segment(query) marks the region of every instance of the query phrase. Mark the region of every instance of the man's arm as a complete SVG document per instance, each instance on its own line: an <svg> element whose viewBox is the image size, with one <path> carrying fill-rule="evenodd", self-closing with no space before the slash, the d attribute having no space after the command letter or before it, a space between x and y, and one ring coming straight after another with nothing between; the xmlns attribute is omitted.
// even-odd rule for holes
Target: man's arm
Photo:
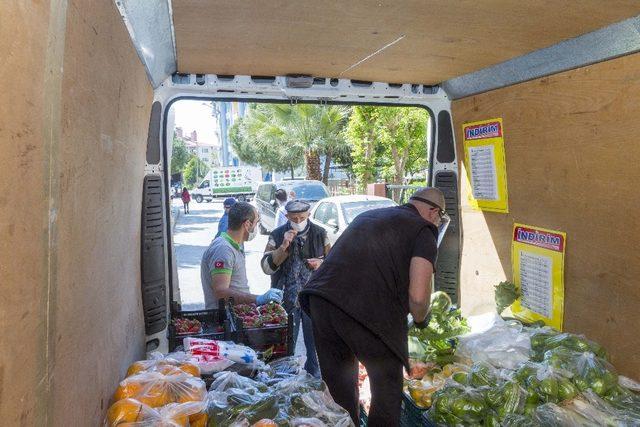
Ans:
<svg viewBox="0 0 640 427"><path fill-rule="evenodd" d="M431 293L431 285L433 273L433 266L431 262L424 258L420 257L412 257L410 264L409 304L410 312L415 322L423 322L428 314L429 304Z"/></svg>
<svg viewBox="0 0 640 427"><path fill-rule="evenodd" d="M216 300L221 299L221 298L226 300L231 297L233 297L235 303L245 304L254 303L256 302L256 295L235 290L230 288L231 275L227 273L218 273L212 272L212 287Z"/></svg>

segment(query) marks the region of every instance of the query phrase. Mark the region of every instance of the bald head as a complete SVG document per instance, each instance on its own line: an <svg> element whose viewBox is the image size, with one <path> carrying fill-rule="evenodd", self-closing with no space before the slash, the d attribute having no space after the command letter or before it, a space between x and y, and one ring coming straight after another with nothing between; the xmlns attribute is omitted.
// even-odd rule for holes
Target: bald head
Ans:
<svg viewBox="0 0 640 427"><path fill-rule="evenodd" d="M413 195L430 201L434 203L442 209L443 211L446 210L445 201L444 195L440 189L432 187L423 187L416 191ZM419 201L410 201L411 204L419 203Z"/></svg>

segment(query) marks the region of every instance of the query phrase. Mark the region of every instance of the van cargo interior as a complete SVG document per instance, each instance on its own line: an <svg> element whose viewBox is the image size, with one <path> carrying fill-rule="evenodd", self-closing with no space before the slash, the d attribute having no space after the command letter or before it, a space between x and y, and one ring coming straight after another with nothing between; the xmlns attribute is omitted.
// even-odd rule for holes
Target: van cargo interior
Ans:
<svg viewBox="0 0 640 427"><path fill-rule="evenodd" d="M640 235L638 177L640 120L640 4L637 0L523 1L503 0L461 1L239 2L211 0L84 1L44 0L0 4L3 102L0 117L0 238L0 280L4 295L0 308L0 414L4 425L96 425L101 422L118 381L133 361L143 359L149 341L166 337L171 267L166 139L168 107L178 99L375 104L424 106L432 112L431 184L448 190L457 222L441 253L457 274L435 280L458 288L463 314L479 314L495 308L493 286L512 277L511 242L514 222L566 232L564 331L583 334L606 347L619 373L637 379L640 372L639 263L636 240ZM462 124L493 118L503 118L509 197L509 213L480 212L471 205L463 145ZM156 304L156 319L145 318L145 306Z"/></svg>

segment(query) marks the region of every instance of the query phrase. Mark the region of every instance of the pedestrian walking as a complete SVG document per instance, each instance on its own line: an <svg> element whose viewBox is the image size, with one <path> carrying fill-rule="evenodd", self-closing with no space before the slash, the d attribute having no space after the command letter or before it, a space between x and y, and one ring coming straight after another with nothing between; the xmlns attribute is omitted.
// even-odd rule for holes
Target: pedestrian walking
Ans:
<svg viewBox="0 0 640 427"><path fill-rule="evenodd" d="M182 191L181 198L183 202L184 213L187 214L189 213L189 204L191 200L191 197L189 192L187 188L183 187Z"/></svg>
<svg viewBox="0 0 640 427"><path fill-rule="evenodd" d="M220 220L219 219L217 234L216 232L215 238L219 237L222 233L227 231L228 227L228 213L230 209L237 201L234 197L230 197L225 199L223 203L224 213Z"/></svg>
<svg viewBox="0 0 640 427"><path fill-rule="evenodd" d="M312 325L310 317L302 311L298 302L298 295L299 291L309 278L312 272L320 266L324 257L331 250L326 230L308 220L310 204L300 201L289 201L286 205L286 214L288 221L283 225L273 230L269 237L261 264L263 271L271 276L271 287L284 290L283 304L286 311L294 315L294 346L297 339L300 326L302 325L303 337L307 354L305 370L315 377L320 377L320 371L314 342Z"/></svg>
<svg viewBox="0 0 640 427"><path fill-rule="evenodd" d="M431 282L437 255L438 226L446 219L444 195L437 188L424 188L417 191L405 205L368 211L359 215L349 226L302 290L299 297L301 306L311 318L321 371L331 394L337 403L348 410L355 424L359 424L358 360L364 365L369 375L372 397L368 425L374 427L391 427L399 425L403 376L403 365L408 369L407 316L410 312L417 327L424 328L428 322L428 306L431 290Z"/></svg>

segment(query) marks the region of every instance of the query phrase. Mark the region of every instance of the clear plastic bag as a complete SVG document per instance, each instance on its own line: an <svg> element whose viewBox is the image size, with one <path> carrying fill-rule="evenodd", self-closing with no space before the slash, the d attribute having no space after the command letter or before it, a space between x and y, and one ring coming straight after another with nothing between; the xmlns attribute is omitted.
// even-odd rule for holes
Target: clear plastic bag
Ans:
<svg viewBox="0 0 640 427"><path fill-rule="evenodd" d="M598 427L601 425L595 423L584 417L580 414L568 408L552 403L546 403L536 408L536 409L532 417L537 426L543 427L564 426Z"/></svg>
<svg viewBox="0 0 640 427"><path fill-rule="evenodd" d="M129 377L144 372L159 372L166 375L173 374L178 374L182 372L198 377L202 374L196 362L185 353L171 353L166 356L158 352L152 352L147 355L148 359L135 362L129 367L126 376Z"/></svg>
<svg viewBox="0 0 640 427"><path fill-rule="evenodd" d="M298 395L291 396L289 400L289 406L283 408L291 419L302 418L315 418L323 422L328 426L345 427L353 426L353 423L348 412L343 408L333 401L328 392L314 390Z"/></svg>
<svg viewBox="0 0 640 427"><path fill-rule="evenodd" d="M600 396L605 396L618 385L618 377L612 365L604 359L597 357L593 352L576 352L563 347L557 347L545 353L544 361L554 368L561 368L571 373L573 382L580 391L584 391L590 388Z"/></svg>
<svg viewBox="0 0 640 427"><path fill-rule="evenodd" d="M228 372L220 372L214 375L214 380L209 389L211 391L223 392L231 388L240 389L252 394L264 393L268 389L266 385L262 383L240 375L235 372Z"/></svg>
<svg viewBox="0 0 640 427"><path fill-rule="evenodd" d="M114 395L114 401L130 398L135 399L147 405L155 408L164 406L173 403L184 403L192 401L203 401L207 394L205 382L200 379L186 373L167 375L157 372L144 372L128 377L121 381Z"/></svg>
<svg viewBox="0 0 640 427"><path fill-rule="evenodd" d="M483 361L489 363L497 368L515 369L519 364L528 360L531 348L529 334L524 331L522 325L516 322L506 322L499 318L492 317L480 323L483 325L475 328L480 331L464 335L459 338L457 350L457 356L462 359L470 360L474 362ZM479 322L470 319L470 323L475 325Z"/></svg>
<svg viewBox="0 0 640 427"><path fill-rule="evenodd" d="M435 392L432 397L433 403L430 412L431 419L439 425L477 425L481 424L489 411L489 409L482 391L477 389L456 384L449 384L442 389Z"/></svg>
<svg viewBox="0 0 640 427"><path fill-rule="evenodd" d="M572 373L559 367L555 367L544 363L527 362L519 367L512 375L513 379L519 383L527 391L529 403L558 403L575 397L579 392L577 388L572 381Z"/></svg>
<svg viewBox="0 0 640 427"><path fill-rule="evenodd" d="M541 361L544 357L545 352L559 347L578 352L591 352L601 358L606 359L607 355L605 349L597 343L590 340L581 335L577 335L569 333L559 333L553 329L541 328L540 330L531 334L531 339L532 359L536 361Z"/></svg>
<svg viewBox="0 0 640 427"><path fill-rule="evenodd" d="M225 391L210 391L207 397L207 407L206 412L208 416L210 425L219 426L250 425L264 419L276 419L280 412L279 402L280 398L278 395L271 393L263 393L251 394L244 390L233 388L229 388Z"/></svg>
<svg viewBox="0 0 640 427"><path fill-rule="evenodd" d="M590 390L586 390L582 395L569 402L566 406L564 407L578 414L598 426L631 426L636 427L640 426L640 414L637 414L640 410L637 406L626 408L619 408L612 406L610 402L606 401Z"/></svg>
<svg viewBox="0 0 640 427"><path fill-rule="evenodd" d="M205 412L206 406L204 402L190 402L178 404L174 403L160 408L153 408L137 400L128 398L115 402L108 410L104 425L108 427L122 426L126 425L132 427L206 427L208 419Z"/></svg>

